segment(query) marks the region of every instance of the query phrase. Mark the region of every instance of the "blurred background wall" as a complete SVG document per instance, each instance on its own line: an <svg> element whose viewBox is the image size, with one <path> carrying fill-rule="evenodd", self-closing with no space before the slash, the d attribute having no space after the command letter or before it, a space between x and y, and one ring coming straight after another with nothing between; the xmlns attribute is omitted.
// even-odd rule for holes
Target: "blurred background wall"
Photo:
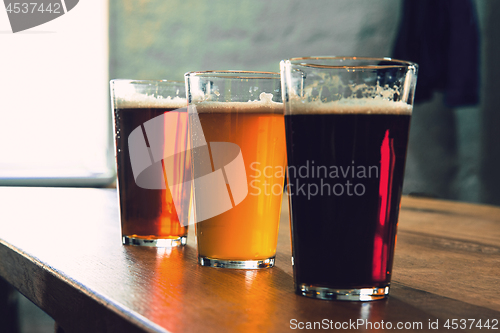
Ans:
<svg viewBox="0 0 500 333"><path fill-rule="evenodd" d="M194 0L112 0L110 4L110 78L159 79L183 80L183 74L188 71L226 69L278 71L280 59L298 56L331 55L348 55L382 57L391 57L402 18L404 0L317 0L313 1L281 0L276 1L250 0L231 1L227 0L200 1ZM437 91L431 100L415 105L413 116L404 192L439 198L500 205L500 139L497 128L500 124L496 78L500 76L498 61L500 57L500 25L496 18L500 12L500 0L471 0L479 31L480 43L480 99L477 104L450 108L443 103L443 94ZM453 0L439 0L454 5ZM463 44L466 50L470 45Z"/></svg>

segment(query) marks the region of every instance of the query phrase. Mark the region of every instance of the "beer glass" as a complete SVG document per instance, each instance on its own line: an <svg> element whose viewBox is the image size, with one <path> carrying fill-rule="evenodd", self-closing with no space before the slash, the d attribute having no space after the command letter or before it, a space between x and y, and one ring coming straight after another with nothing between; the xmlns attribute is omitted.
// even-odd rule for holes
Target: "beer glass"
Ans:
<svg viewBox="0 0 500 333"><path fill-rule="evenodd" d="M184 82L159 80L112 80L110 84L113 110L117 171L117 183L119 199L122 239L123 244L162 247L185 245L187 240L187 222L190 198L190 187L182 185L191 175L188 141L188 127L187 106Z"/></svg>
<svg viewBox="0 0 500 333"><path fill-rule="evenodd" d="M393 258L411 115L417 75L417 64L385 58L379 59L350 57L306 57L281 61L281 72L283 99L285 106L285 122L288 164L288 193L292 236L292 257L295 290L297 294L314 298L337 300L375 300L387 297L391 281Z"/></svg>
<svg viewBox="0 0 500 333"><path fill-rule="evenodd" d="M249 269L264 268L274 266L285 171L285 138L279 73L230 71L187 72L185 76L189 108L194 184L193 188L195 207L194 211L199 263L203 266Z"/></svg>

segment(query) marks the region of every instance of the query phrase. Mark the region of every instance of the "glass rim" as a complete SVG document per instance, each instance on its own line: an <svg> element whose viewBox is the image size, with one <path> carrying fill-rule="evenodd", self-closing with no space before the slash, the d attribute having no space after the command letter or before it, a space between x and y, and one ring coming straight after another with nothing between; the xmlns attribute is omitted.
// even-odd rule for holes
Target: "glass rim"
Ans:
<svg viewBox="0 0 500 333"><path fill-rule="evenodd" d="M310 56L306 57L296 57L282 60L281 62L288 65L306 67L340 69L376 69L399 68L412 68L418 69L418 64L414 62L386 57L367 57L345 56ZM354 65L350 64L342 64L342 61L359 62L359 63L366 62L372 62L373 64ZM384 62L388 63L383 65L375 64L378 62ZM325 63L314 63L313 59L319 62L323 61ZM329 64L328 62L338 62L338 64Z"/></svg>
<svg viewBox="0 0 500 333"><path fill-rule="evenodd" d="M113 80L109 80L110 84L119 83L141 84L153 84L151 83L160 84L178 84L183 85L186 83L183 81L174 80L156 79L111 79Z"/></svg>
<svg viewBox="0 0 500 333"><path fill-rule="evenodd" d="M198 77L209 78L236 79L280 79L280 72L255 71L233 70L208 70L206 71L194 71L185 73L184 76L186 78Z"/></svg>

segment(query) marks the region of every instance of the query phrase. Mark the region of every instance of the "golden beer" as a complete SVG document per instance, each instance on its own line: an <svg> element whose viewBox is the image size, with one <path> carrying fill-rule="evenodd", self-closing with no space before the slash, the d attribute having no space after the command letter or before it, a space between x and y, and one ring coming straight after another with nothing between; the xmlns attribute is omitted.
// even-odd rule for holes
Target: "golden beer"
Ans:
<svg viewBox="0 0 500 333"><path fill-rule="evenodd" d="M198 106L199 118L207 142L229 142L237 144L241 150L245 166L248 187L248 194L243 201L231 209L219 215L196 224L196 232L198 244L198 256L208 258L240 261L251 260L262 260L274 257L276 252L277 238L285 171L286 150L285 145L284 120L281 103L275 103L271 106L251 107L245 107L244 103L239 103L238 107L227 107L227 112L211 112L210 107Z"/></svg>
<svg viewBox="0 0 500 333"><path fill-rule="evenodd" d="M242 269L251 269L273 267L276 251L281 205L285 174L286 153L285 142L284 114L279 73L240 71L207 71L186 73L185 78L189 111L193 170L193 200L199 264L203 266Z"/></svg>

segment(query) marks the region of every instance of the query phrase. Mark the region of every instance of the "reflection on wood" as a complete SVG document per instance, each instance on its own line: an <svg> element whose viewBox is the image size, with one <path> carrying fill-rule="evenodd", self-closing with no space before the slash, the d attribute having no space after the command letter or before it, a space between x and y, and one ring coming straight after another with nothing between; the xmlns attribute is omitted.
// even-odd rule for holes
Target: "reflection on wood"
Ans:
<svg viewBox="0 0 500 333"><path fill-rule="evenodd" d="M229 270L198 266L194 228L190 229L187 246L183 248L163 249L121 246L116 193L112 190L21 188L0 188L0 199L3 204L0 214L0 275L55 319L66 332L270 332L289 331L294 322L345 322L363 319L373 322L421 322L425 332L429 321L439 319L442 324L446 318L500 319L500 308L498 278L500 274L500 208L420 199L403 198L391 295L388 300L372 302L335 302L310 299L293 294L290 235L287 205L283 204L278 245L276 268L261 270ZM30 198L32 207L28 211L22 206L26 198Z"/></svg>

